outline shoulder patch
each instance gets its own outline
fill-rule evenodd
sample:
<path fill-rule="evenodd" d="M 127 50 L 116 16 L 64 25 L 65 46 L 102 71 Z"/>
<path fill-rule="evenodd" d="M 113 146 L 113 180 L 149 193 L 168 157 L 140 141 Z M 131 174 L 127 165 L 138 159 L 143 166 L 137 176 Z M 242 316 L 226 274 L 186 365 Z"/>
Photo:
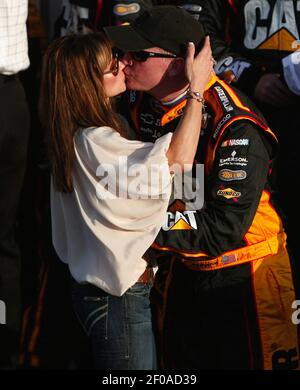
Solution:
<path fill-rule="evenodd" d="M 228 139 L 221 143 L 221 147 L 239 146 L 248 146 L 249 144 L 249 139 Z"/>
<path fill-rule="evenodd" d="M 226 199 L 237 198 L 241 196 L 241 192 L 236 191 L 231 188 L 227 188 L 225 189 L 220 189 L 217 191 L 217 195 L 226 198 Z"/>
<path fill-rule="evenodd" d="M 229 112 L 234 110 L 234 107 L 233 107 L 228 95 L 224 89 L 219 85 L 216 85 L 214 88 L 218 95 L 219 99 L 220 102 L 225 112 Z"/>
<path fill-rule="evenodd" d="M 244 180 L 247 176 L 247 175 L 246 171 L 242 170 L 236 170 L 236 171 L 228 169 L 223 169 L 221 170 L 220 170 L 218 175 L 221 180 L 225 181 Z"/>

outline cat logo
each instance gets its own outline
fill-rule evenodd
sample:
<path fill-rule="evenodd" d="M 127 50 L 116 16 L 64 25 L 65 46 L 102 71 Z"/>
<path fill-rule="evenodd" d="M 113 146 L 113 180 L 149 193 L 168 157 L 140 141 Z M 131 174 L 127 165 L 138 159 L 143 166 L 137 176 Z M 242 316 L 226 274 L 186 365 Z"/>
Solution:
<path fill-rule="evenodd" d="M 244 180 L 247 176 L 247 173 L 243 170 L 239 170 L 235 171 L 228 169 L 222 169 L 219 173 L 219 178 L 224 181 L 225 181 Z"/>
<path fill-rule="evenodd" d="M 130 14 L 134 14 L 139 12 L 141 8 L 139 4 L 138 3 L 126 4 L 118 3 L 120 4 L 116 4 L 113 9 L 114 14 L 118 16 L 125 16 Z"/>
<path fill-rule="evenodd" d="M 300 5 L 299 1 L 286 1 L 278 0 L 273 2 L 266 0 L 251 0 L 244 6 L 245 22 L 245 28 L 246 32 L 244 40 L 244 44 L 247 49 L 281 50 L 286 51 L 293 51 L 292 45 L 295 40 L 299 39 L 299 33 L 297 25 L 297 18 L 299 18 Z M 275 3 L 273 7 L 271 3 Z"/>
<path fill-rule="evenodd" d="M 166 222 L 162 227 L 163 231 L 176 230 L 197 230 L 197 223 L 195 217 L 195 215 L 196 211 L 192 210 L 194 211 L 182 211 L 184 212 L 176 211 L 175 213 L 171 212 L 167 212 L 167 215 Z"/>
<path fill-rule="evenodd" d="M 226 198 L 226 199 L 237 198 L 241 196 L 241 192 L 236 191 L 230 188 L 225 188 L 227 189 L 222 189 L 218 190 L 217 195 Z"/>

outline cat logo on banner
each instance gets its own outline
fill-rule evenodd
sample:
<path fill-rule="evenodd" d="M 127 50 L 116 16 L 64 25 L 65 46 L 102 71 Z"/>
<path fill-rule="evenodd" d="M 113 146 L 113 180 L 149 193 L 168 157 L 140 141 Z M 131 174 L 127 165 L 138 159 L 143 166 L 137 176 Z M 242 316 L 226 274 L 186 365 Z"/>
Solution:
<path fill-rule="evenodd" d="M 245 26 L 246 34 L 244 38 L 244 44 L 247 49 L 281 50 L 286 51 L 293 51 L 292 43 L 299 38 L 299 33 L 297 24 L 297 20 L 300 10 L 299 1 L 295 0 L 286 1 L 278 0 L 276 2 L 265 0 L 251 0 L 244 6 L 245 22 Z M 275 3 L 273 7 L 271 3 Z"/>

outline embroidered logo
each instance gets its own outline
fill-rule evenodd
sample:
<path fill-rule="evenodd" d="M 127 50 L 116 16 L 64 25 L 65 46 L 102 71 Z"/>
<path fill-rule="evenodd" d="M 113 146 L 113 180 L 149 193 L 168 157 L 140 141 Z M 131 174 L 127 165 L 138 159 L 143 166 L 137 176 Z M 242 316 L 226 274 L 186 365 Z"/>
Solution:
<path fill-rule="evenodd" d="M 229 139 L 223 142 L 222 141 L 221 147 L 239 146 L 245 146 L 249 145 L 249 139 Z"/>
<path fill-rule="evenodd" d="M 227 169 L 222 169 L 219 173 L 219 178 L 224 181 L 243 180 L 247 177 L 247 173 L 243 170 L 239 170 L 235 171 Z"/>
<path fill-rule="evenodd" d="M 190 211 L 182 211 L 184 212 L 176 211 L 175 213 L 171 212 L 167 212 L 167 218 L 166 222 L 162 227 L 163 231 L 176 230 L 197 230 L 197 223 L 195 217 L 195 215 L 196 211 L 192 211 L 188 210 Z"/>
<path fill-rule="evenodd" d="M 241 196 L 241 192 L 236 191 L 230 188 L 225 188 L 227 189 L 222 189 L 218 190 L 217 195 L 226 198 L 226 199 L 237 198 Z"/>

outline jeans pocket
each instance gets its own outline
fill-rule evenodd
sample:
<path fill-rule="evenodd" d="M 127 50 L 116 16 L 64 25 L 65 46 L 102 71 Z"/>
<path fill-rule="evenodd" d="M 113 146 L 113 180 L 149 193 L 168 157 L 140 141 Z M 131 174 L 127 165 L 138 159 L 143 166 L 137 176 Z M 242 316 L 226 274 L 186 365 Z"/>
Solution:
<path fill-rule="evenodd" d="M 149 297 L 150 292 L 152 285 L 151 283 L 141 283 L 137 282 L 130 288 L 126 291 L 126 294 L 131 295 L 145 297 Z"/>
<path fill-rule="evenodd" d="M 81 300 L 76 302 L 75 306 L 75 310 L 78 318 L 84 330 L 88 337 L 91 337 L 92 331 L 96 333 L 98 338 L 103 339 L 107 339 L 108 327 L 108 296 L 101 297 L 97 296 L 90 296 L 84 295 Z"/>

